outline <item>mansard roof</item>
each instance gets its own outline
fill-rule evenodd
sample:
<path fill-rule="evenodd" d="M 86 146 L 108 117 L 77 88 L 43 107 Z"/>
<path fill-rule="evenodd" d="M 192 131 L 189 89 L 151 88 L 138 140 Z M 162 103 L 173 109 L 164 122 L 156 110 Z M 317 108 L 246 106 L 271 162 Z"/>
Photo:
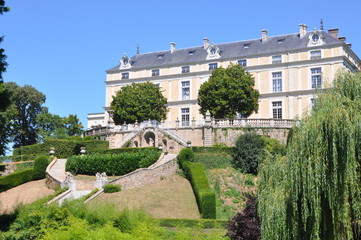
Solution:
<path fill-rule="evenodd" d="M 309 41 L 309 36 L 314 31 L 310 31 L 301 39 L 298 33 L 268 37 L 267 41 L 263 42 L 259 39 L 248 40 L 219 44 L 215 44 L 220 50 L 220 58 L 215 59 L 212 61 L 218 61 L 226 59 L 234 59 L 238 58 L 241 59 L 257 55 L 261 55 L 282 52 L 293 51 L 306 48 Z M 132 65 L 131 69 L 126 69 L 126 71 L 134 69 L 140 69 L 161 68 L 170 65 L 186 65 L 192 63 L 210 61 L 206 59 L 208 54 L 207 50 L 201 46 L 188 48 L 176 49 L 173 53 L 169 50 L 140 54 L 138 54 L 130 58 Z M 343 42 L 334 38 L 324 31 L 316 31 L 321 34 L 325 44 L 317 47 L 322 47 L 337 44 L 342 44 Z M 124 69 L 119 70 L 119 64 L 117 66 L 106 71 L 107 73 L 125 71 Z M 189 51 L 194 51 L 193 55 L 189 55 Z M 248 49 L 243 46 L 249 44 Z M 282 39 L 284 41 L 278 41 Z"/>

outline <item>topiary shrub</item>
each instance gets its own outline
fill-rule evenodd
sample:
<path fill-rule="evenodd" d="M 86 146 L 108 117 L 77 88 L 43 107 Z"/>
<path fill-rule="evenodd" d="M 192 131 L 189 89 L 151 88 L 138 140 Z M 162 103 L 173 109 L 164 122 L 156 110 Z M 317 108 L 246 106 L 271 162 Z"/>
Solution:
<path fill-rule="evenodd" d="M 106 185 L 103 188 L 105 193 L 112 193 L 121 191 L 121 189 L 120 185 L 110 184 Z"/>
<path fill-rule="evenodd" d="M 227 225 L 227 231 L 226 235 L 232 240 L 256 240 L 260 239 L 261 235 L 260 226 L 260 221 L 259 217 L 257 213 L 257 201 L 256 196 L 245 193 L 246 200 L 246 206 L 243 212 L 238 213 L 231 219 Z"/>
<path fill-rule="evenodd" d="M 186 161 L 190 162 L 194 162 L 195 157 L 194 156 L 194 152 L 189 148 L 184 148 L 179 152 L 178 157 L 178 162 L 182 167 L 182 164 Z"/>
<path fill-rule="evenodd" d="M 254 134 L 256 133 L 249 132 L 242 135 L 238 138 L 236 142 L 236 146 L 232 161 L 233 165 L 237 168 L 247 173 L 257 174 L 259 165 L 265 156 L 265 144 L 261 136 Z"/>
<path fill-rule="evenodd" d="M 41 179 L 45 178 L 46 174 L 45 174 L 47 166 L 48 166 L 49 162 L 49 158 L 45 156 L 40 156 L 36 158 L 35 157 L 34 166 L 34 171 L 33 178 L 34 180 Z"/>
<path fill-rule="evenodd" d="M 25 170 L 19 171 L 3 177 L 0 177 L 0 192 L 2 192 L 17 186 L 24 183 L 31 181 L 33 178 L 33 169 L 27 169 Z"/>

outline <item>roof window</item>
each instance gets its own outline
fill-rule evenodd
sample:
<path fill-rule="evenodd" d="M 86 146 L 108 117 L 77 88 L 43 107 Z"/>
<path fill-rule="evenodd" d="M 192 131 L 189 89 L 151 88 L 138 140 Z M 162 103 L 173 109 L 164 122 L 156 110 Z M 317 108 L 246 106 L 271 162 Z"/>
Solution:
<path fill-rule="evenodd" d="M 192 50 L 188 52 L 188 55 L 191 55 L 189 56 L 194 55 L 195 50 Z"/>
<path fill-rule="evenodd" d="M 159 59 L 163 58 L 165 54 L 160 54 L 156 57 Z"/>
<path fill-rule="evenodd" d="M 277 42 L 279 43 L 283 43 L 285 40 L 285 38 L 281 38 L 283 39 L 278 39 Z"/>
<path fill-rule="evenodd" d="M 251 44 L 249 43 L 245 44 L 243 44 L 243 48 L 249 48 Z"/>

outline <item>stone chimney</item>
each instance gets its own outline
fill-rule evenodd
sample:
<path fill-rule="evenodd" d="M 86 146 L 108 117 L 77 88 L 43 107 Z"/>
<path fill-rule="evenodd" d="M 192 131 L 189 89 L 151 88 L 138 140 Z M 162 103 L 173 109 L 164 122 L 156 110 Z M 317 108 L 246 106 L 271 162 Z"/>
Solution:
<path fill-rule="evenodd" d="M 173 53 L 175 51 L 176 47 L 176 43 L 175 42 L 171 42 L 170 45 L 170 52 Z"/>
<path fill-rule="evenodd" d="M 299 32 L 300 38 L 302 38 L 306 35 L 307 31 L 307 25 L 301 23 L 299 26 L 300 26 L 300 34 Z"/>
<path fill-rule="evenodd" d="M 346 37 L 338 37 L 338 41 L 339 40 L 343 42 L 346 42 Z"/>
<path fill-rule="evenodd" d="M 264 30 L 261 30 L 262 34 L 262 42 L 266 42 L 268 39 L 268 31 L 266 29 L 262 29 Z"/>
<path fill-rule="evenodd" d="M 337 28 L 333 28 L 335 29 L 328 29 L 328 34 L 333 37 L 333 38 L 338 39 L 338 33 L 339 29 Z"/>
<path fill-rule="evenodd" d="M 206 49 L 209 47 L 209 39 L 207 38 L 203 38 L 203 48 Z"/>

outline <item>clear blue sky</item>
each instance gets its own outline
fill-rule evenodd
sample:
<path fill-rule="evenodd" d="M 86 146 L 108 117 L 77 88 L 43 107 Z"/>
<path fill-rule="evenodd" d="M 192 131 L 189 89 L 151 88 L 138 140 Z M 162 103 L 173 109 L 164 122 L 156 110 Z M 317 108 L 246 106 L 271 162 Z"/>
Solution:
<path fill-rule="evenodd" d="M 9 66 L 4 76 L 5 82 L 13 81 L 20 85 L 29 84 L 45 94 L 47 99 L 45 104 L 51 113 L 66 116 L 70 114 L 77 114 L 85 127 L 87 113 L 102 112 L 105 102 L 105 71 L 117 65 L 124 52 L 132 57 L 136 52 L 136 45 L 140 44 L 141 53 L 170 49 L 168 44 L 173 41 L 177 43 L 177 48 L 182 48 L 202 45 L 202 39 L 207 36 L 214 44 L 257 38 L 261 38 L 261 29 L 267 29 L 270 36 L 298 32 L 300 23 L 308 24 L 308 29 L 319 28 L 321 17 L 324 21 L 324 29 L 339 28 L 339 35 L 347 37 L 346 41 L 353 44 L 352 49 L 361 58 L 361 0 L 327 1 L 268 1 L 242 1 L 238 0 L 210 1 L 185 0 L 181 1 L 132 1 L 108 0 L 104 1 L 84 0 L 65 0 L 61 1 L 43 0 L 6 0 L 6 5 L 10 7 L 11 11 L 0 16 L 0 36 L 4 35 L 5 39 L 1 46 L 5 49 Z"/>

